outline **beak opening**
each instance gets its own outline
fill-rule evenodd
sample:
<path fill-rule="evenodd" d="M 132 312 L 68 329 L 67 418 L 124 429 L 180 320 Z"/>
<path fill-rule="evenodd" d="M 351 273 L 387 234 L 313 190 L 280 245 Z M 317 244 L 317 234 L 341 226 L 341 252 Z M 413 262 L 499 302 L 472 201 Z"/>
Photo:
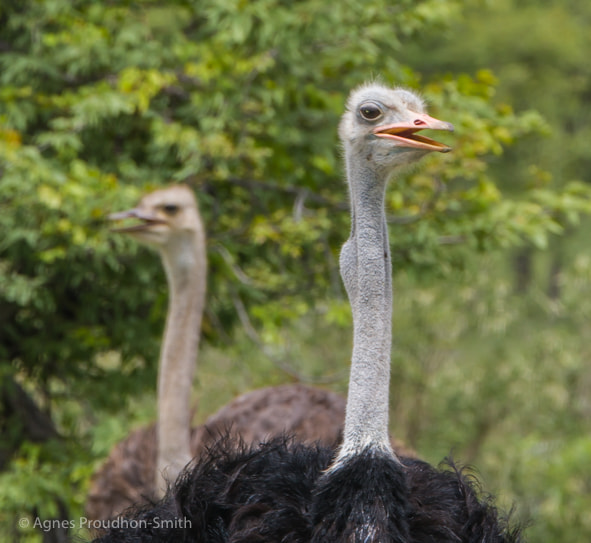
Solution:
<path fill-rule="evenodd" d="M 121 221 L 128 219 L 135 219 L 141 221 L 130 225 L 113 227 L 110 229 L 112 232 L 125 233 L 141 231 L 149 229 L 151 226 L 166 223 L 166 221 L 154 216 L 148 214 L 138 209 L 132 209 L 126 211 L 109 214 L 106 219 L 113 222 Z"/>
<path fill-rule="evenodd" d="M 399 146 L 422 149 L 432 151 L 443 152 L 443 153 L 451 151 L 451 147 L 447 145 L 422 135 L 416 134 L 420 131 L 426 129 L 452 131 L 454 130 L 453 124 L 436 119 L 425 114 L 415 114 L 415 119 L 409 122 L 398 123 L 376 127 L 373 131 L 374 135 L 381 138 L 394 140 Z"/>

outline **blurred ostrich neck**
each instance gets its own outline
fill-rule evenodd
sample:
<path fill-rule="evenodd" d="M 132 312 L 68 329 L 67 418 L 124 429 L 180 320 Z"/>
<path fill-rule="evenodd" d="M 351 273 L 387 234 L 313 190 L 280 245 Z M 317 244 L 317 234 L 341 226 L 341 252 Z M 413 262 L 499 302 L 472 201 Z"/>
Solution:
<path fill-rule="evenodd" d="M 162 493 L 164 489 L 162 475 L 169 480 L 174 480 L 179 471 L 191 460 L 190 443 L 190 399 L 199 341 L 206 285 L 205 241 L 197 239 L 192 235 L 188 234 L 168 245 L 161 252 L 169 286 L 169 303 L 163 343 L 161 350 L 158 379 L 158 454 L 156 479 L 158 492 Z"/>
<path fill-rule="evenodd" d="M 341 459 L 369 447 L 391 452 L 388 436 L 388 417 L 392 306 L 391 264 L 387 226 L 384 207 L 385 191 L 388 176 L 372 169 L 364 154 L 363 159 L 356 157 L 350 148 L 346 148 L 347 176 L 350 192 L 352 225 L 350 238 L 343 247 L 340 258 L 341 273 L 351 304 L 354 330 L 353 349 L 343 444 L 339 455 Z"/>

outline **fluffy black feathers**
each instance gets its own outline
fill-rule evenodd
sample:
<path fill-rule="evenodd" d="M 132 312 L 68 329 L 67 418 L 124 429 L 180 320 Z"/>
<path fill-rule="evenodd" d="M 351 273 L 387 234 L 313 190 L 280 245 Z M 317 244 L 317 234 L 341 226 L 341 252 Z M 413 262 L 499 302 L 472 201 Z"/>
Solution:
<path fill-rule="evenodd" d="M 313 542 L 339 541 L 356 543 L 379 542 L 405 543 L 409 541 L 409 491 L 404 467 L 391 456 L 368 449 L 354 456 L 340 466 L 321 476 L 315 488 L 312 520 Z"/>
<path fill-rule="evenodd" d="M 161 502 L 128 512 L 126 525 L 110 528 L 95 543 L 177 542 L 196 543 L 387 543 L 517 543 L 521 541 L 520 529 L 508 527 L 487 497 L 482 497 L 476 481 L 451 465 L 441 470 L 420 461 L 405 458 L 401 464 L 388 457 L 369 450 L 338 469 L 326 472 L 334 456 L 334 449 L 299 444 L 287 439 L 276 439 L 250 449 L 224 439 L 210 449 L 195 465 L 187 469 Z"/>

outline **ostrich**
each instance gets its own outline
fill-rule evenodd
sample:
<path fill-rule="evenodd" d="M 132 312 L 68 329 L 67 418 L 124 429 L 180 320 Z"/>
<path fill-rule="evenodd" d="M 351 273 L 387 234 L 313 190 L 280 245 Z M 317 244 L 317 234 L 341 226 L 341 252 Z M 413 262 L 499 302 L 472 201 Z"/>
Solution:
<path fill-rule="evenodd" d="M 298 383 L 264 388 L 242 394 L 207 419 L 203 425 L 195 428 L 190 427 L 190 398 L 193 374 L 196 362 L 205 293 L 206 273 L 205 235 L 197 204 L 191 189 L 183 185 L 176 185 L 147 194 L 134 209 L 110 215 L 111 220 L 133 219 L 135 224 L 113 229 L 118 232 L 126 233 L 158 250 L 164 264 L 170 291 L 170 299 L 159 365 L 157 423 L 137 429 L 113 448 L 107 460 L 93 477 L 86 505 L 86 516 L 93 520 L 106 520 L 115 517 L 130 506 L 160 496 L 168 483 L 175 480 L 180 470 L 195 456 L 199 456 L 218 436 L 227 433 L 248 443 L 258 443 L 285 432 L 307 443 L 319 441 L 326 446 L 333 445 L 339 438 L 344 423 L 345 401 L 343 397 L 330 391 Z M 395 449 L 414 454 L 401 443 L 393 440 Z"/>
<path fill-rule="evenodd" d="M 134 219 L 139 222 L 114 230 L 131 235 L 139 241 L 154 247 L 159 251 L 165 270 L 170 292 L 169 304 L 159 362 L 157 389 L 158 416 L 155 428 L 137 431 L 113 452 L 111 465 L 107 464 L 103 470 L 116 471 L 117 466 L 124 466 L 127 459 L 133 464 L 130 468 L 138 467 L 138 463 L 133 462 L 133 450 L 139 457 L 146 456 L 139 466 L 147 464 L 152 448 L 147 444 L 157 442 L 156 462 L 151 471 L 152 481 L 145 481 L 152 491 L 151 495 L 162 496 L 167 488 L 167 481 L 174 481 L 182 469 L 193 457 L 190 447 L 190 398 L 200 334 L 206 287 L 206 244 L 204 228 L 193 193 L 188 187 L 179 185 L 155 191 L 143 197 L 136 208 L 110 215 L 110 220 Z M 102 494 L 95 485 L 89 495 L 90 513 Z M 131 484 L 128 491 L 137 490 Z"/>
<path fill-rule="evenodd" d="M 390 254 L 384 204 L 385 186 L 394 172 L 433 151 L 448 152 L 450 147 L 416 133 L 423 129 L 452 130 L 452 125 L 426 115 L 423 101 L 410 91 L 369 84 L 352 91 L 338 131 L 344 148 L 351 207 L 352 228 L 350 237 L 343 247 L 340 260 L 341 272 L 353 312 L 353 350 L 343 441 L 337 449 L 303 444 L 279 437 L 256 447 L 247 447 L 230 439 L 220 441 L 182 474 L 163 501 L 138 510 L 129 517 L 135 524 L 109 530 L 100 543 L 141 540 L 198 542 L 391 543 L 463 542 L 468 543 L 516 543 L 522 540 L 520 528 L 511 526 L 497 511 L 491 498 L 483 495 L 476 481 L 452 463 L 440 469 L 393 452 L 387 438 L 392 295 Z M 170 523 L 164 528 L 162 518 Z"/>

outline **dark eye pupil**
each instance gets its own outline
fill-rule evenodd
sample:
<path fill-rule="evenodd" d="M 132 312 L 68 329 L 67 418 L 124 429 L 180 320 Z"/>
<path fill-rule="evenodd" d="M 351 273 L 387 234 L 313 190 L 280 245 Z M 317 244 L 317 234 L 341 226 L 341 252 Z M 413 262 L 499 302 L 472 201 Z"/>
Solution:
<path fill-rule="evenodd" d="M 371 120 L 373 120 L 379 117 L 381 113 L 381 111 L 377 106 L 371 105 L 365 105 L 367 106 L 362 106 L 360 110 L 361 115 L 366 119 Z"/>
<path fill-rule="evenodd" d="M 163 206 L 163 209 L 167 214 L 172 215 L 176 214 L 178 211 L 178 206 L 173 204 L 167 204 Z"/>

